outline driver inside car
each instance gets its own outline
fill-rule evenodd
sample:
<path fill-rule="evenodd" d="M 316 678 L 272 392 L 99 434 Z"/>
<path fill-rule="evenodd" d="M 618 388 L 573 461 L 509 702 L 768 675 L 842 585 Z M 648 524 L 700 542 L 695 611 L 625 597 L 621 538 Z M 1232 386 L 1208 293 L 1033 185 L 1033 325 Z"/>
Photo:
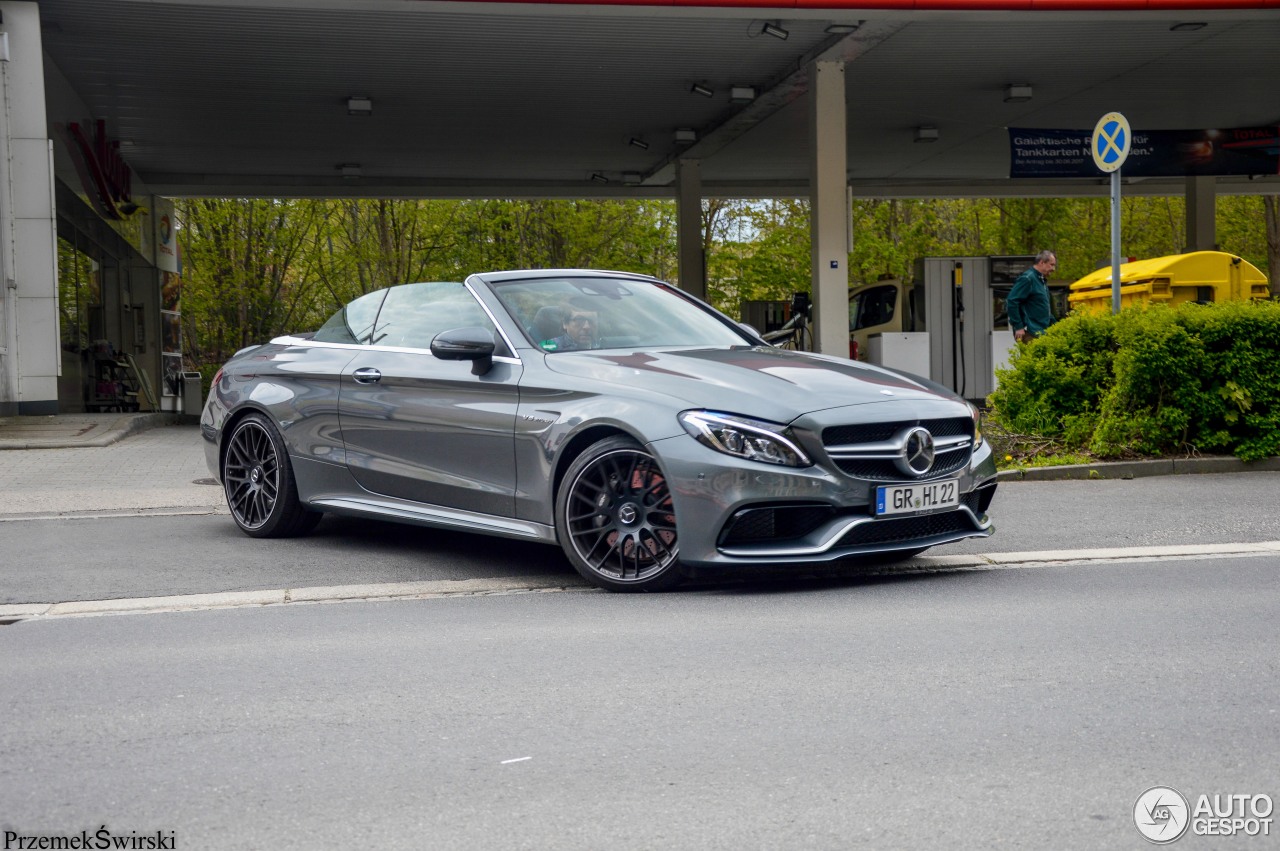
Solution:
<path fill-rule="evenodd" d="M 562 327 L 563 333 L 555 338 L 541 343 L 542 348 L 548 351 L 567 351 L 597 348 L 598 343 L 597 334 L 599 326 L 599 317 L 597 312 L 570 304 L 565 309 Z"/>

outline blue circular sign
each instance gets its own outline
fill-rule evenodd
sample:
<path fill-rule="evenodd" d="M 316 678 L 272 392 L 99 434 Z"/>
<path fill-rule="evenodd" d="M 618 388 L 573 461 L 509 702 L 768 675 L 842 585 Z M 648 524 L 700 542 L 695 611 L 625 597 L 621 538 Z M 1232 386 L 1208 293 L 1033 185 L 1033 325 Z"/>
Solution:
<path fill-rule="evenodd" d="M 1120 168 L 1126 159 L 1130 150 L 1132 133 L 1126 118 L 1118 112 L 1112 112 L 1103 116 L 1096 125 L 1092 138 L 1091 151 L 1094 161 L 1098 168 L 1104 172 L 1113 172 Z"/>

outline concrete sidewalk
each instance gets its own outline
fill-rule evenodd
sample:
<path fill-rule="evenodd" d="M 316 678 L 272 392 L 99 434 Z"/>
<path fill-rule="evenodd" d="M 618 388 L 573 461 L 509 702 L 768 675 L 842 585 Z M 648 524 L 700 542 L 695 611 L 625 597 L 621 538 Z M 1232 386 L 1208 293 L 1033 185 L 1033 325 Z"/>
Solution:
<path fill-rule="evenodd" d="M 63 414 L 47 416 L 26 416 L 0 417 L 0 450 L 46 449 L 109 446 L 130 435 L 160 426 L 195 423 L 195 418 L 169 413 L 98 413 L 94 414 Z"/>
<path fill-rule="evenodd" d="M 0 419 L 0 445 L 15 451 L 0 451 L 0 521 L 47 516 L 126 513 L 209 513 L 226 511 L 223 494 L 206 465 L 198 424 L 175 425 L 173 414 L 94 414 Z"/>

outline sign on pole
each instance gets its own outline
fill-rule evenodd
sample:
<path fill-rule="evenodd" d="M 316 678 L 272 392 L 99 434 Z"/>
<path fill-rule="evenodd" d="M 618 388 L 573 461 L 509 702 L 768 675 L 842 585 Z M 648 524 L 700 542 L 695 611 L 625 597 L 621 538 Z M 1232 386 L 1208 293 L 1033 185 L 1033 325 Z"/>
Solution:
<path fill-rule="evenodd" d="M 1090 146 L 1094 163 L 1102 172 L 1111 174 L 1111 220 L 1113 313 L 1118 313 L 1120 309 L 1120 220 L 1121 215 L 1120 194 L 1121 190 L 1120 169 L 1128 156 L 1131 147 L 1132 135 L 1128 121 L 1121 113 L 1111 112 L 1104 115 L 1095 126 Z"/>

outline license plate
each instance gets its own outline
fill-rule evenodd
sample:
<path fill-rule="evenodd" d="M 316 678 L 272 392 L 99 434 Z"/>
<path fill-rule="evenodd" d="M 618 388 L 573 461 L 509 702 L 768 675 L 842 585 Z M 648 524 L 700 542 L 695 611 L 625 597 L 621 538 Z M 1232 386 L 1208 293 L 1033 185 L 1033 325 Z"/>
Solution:
<path fill-rule="evenodd" d="M 875 512 L 876 516 L 910 513 L 921 513 L 948 509 L 959 506 L 959 479 L 951 479 L 917 484 L 883 486 L 877 487 L 876 494 Z"/>

